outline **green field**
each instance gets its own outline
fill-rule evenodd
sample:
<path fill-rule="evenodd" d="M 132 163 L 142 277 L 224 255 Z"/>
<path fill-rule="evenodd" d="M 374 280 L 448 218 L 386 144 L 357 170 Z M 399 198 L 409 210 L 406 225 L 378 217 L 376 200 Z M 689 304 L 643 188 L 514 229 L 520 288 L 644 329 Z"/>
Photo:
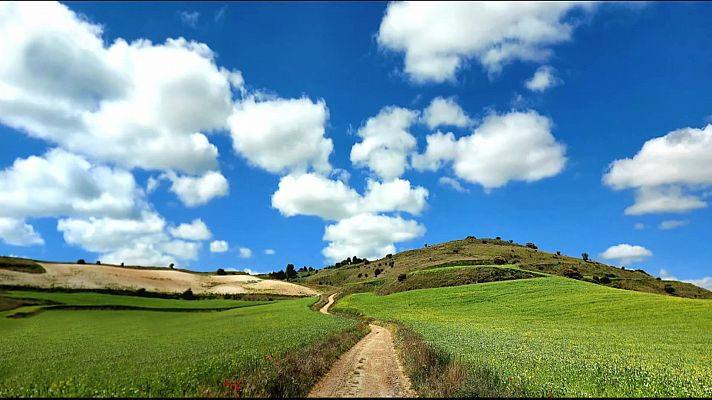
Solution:
<path fill-rule="evenodd" d="M 712 397 L 712 302 L 622 290 L 560 277 L 535 278 L 442 288 L 415 290 L 382 296 L 371 293 L 352 294 L 339 301 L 334 310 L 355 311 L 380 320 L 399 321 L 416 331 L 432 346 L 449 354 L 476 374 L 487 371 L 489 380 L 496 380 L 505 392 L 537 397 L 546 396 L 681 396 Z M 476 394 L 478 388 L 465 385 L 461 394 Z"/>
<path fill-rule="evenodd" d="M 260 384 L 267 384 L 266 376 L 286 354 L 353 327 L 356 322 L 315 312 L 308 307 L 317 299 L 280 300 L 266 303 L 230 300 L 173 300 L 85 293 L 12 292 L 9 296 L 47 300 L 70 305 L 117 305 L 173 309 L 177 307 L 208 308 L 241 307 L 217 312 L 170 312 L 151 310 L 49 310 L 33 316 L 18 319 L 0 318 L 0 397 L 35 396 L 52 397 L 75 396 L 140 396 L 203 396 L 223 393 L 222 379 L 240 379 L 244 395 L 265 394 Z"/>

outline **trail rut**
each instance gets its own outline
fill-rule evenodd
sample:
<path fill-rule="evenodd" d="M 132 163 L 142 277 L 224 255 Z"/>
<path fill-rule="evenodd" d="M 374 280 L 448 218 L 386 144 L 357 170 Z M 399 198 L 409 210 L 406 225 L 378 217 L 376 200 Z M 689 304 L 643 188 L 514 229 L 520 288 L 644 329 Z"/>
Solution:
<path fill-rule="evenodd" d="M 371 332 L 348 351 L 341 356 L 326 375 L 316 384 L 307 397 L 416 397 L 415 393 L 411 388 L 410 381 L 404 373 L 394 348 L 391 332 L 380 325 L 370 324 Z M 320 312 L 327 314 L 330 306 L 334 303 L 335 294 L 330 296 L 327 304 L 321 308 Z"/>

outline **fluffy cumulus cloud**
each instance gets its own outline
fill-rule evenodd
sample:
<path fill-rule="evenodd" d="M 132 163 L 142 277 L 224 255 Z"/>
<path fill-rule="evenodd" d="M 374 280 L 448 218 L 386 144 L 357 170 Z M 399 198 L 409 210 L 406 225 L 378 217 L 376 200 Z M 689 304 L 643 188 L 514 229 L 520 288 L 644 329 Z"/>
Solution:
<path fill-rule="evenodd" d="M 227 242 L 223 240 L 217 240 L 212 242 L 211 242 L 209 247 L 211 252 L 214 253 L 220 253 L 225 252 L 229 250 L 229 246 Z"/>
<path fill-rule="evenodd" d="M 653 255 L 652 252 L 644 247 L 638 245 L 620 244 L 608 248 L 607 250 L 600 254 L 600 257 L 609 260 L 617 260 L 620 265 L 624 266 L 635 263 L 641 262 Z"/>
<path fill-rule="evenodd" d="M 16 159 L 12 166 L 0 172 L 0 216 L 17 218 L 85 215 L 123 217 L 130 216 L 142 201 L 140 189 L 136 185 L 132 174 L 125 170 L 103 166 L 94 166 L 82 157 L 72 154 L 60 149 L 54 149 L 41 156 L 34 156 Z"/>
<path fill-rule="evenodd" d="M 431 130 L 439 126 L 454 126 L 463 128 L 472 124 L 470 117 L 466 114 L 455 100 L 451 98 L 436 97 L 431 102 L 427 108 L 423 112 L 422 119 Z"/>
<path fill-rule="evenodd" d="M 662 221 L 659 225 L 659 229 L 664 230 L 670 230 L 679 228 L 687 225 L 690 222 L 687 220 L 664 220 L 666 221 Z"/>
<path fill-rule="evenodd" d="M 238 250 L 240 259 L 241 258 L 251 258 L 252 256 L 252 250 L 246 247 L 240 247 Z"/>
<path fill-rule="evenodd" d="M 712 186 L 712 123 L 703 129 L 685 128 L 673 131 L 663 136 L 647 140 L 637 154 L 631 158 L 620 159 L 612 162 L 603 178 L 604 183 L 615 190 L 636 189 L 636 203 L 626 209 L 625 214 L 636 215 L 649 213 L 682 212 L 707 207 L 707 203 L 693 191 Z"/>
<path fill-rule="evenodd" d="M 242 155 L 252 164 L 273 173 L 279 173 L 296 171 L 305 172 L 311 168 L 324 174 L 332 170 L 328 160 L 333 147 L 332 140 L 324 137 L 326 125 L 329 115 L 325 102 L 321 100 L 314 102 L 307 98 L 291 99 L 272 98 L 260 99 L 252 96 L 236 104 L 234 111 L 229 118 L 229 125 L 235 151 Z"/>
<path fill-rule="evenodd" d="M 425 153 L 413 157 L 412 163 L 414 168 L 422 170 L 437 170 L 444 162 L 451 161 L 455 175 L 463 180 L 480 184 L 486 189 L 501 187 L 513 180 L 535 181 L 556 175 L 563 170 L 566 162 L 565 147 L 557 142 L 551 131 L 551 120 L 533 111 L 515 112 L 500 115 L 491 113 L 470 135 L 456 139 L 452 133 L 436 133 L 427 137 L 427 147 Z"/>
<path fill-rule="evenodd" d="M 419 2 L 390 2 L 380 26 L 377 39 L 381 47 L 405 54 L 405 73 L 415 82 L 441 82 L 455 79 L 457 71 L 465 66 L 470 59 L 477 59 L 490 74 L 498 73 L 504 64 L 516 60 L 540 62 L 547 60 L 552 54 L 552 45 L 570 40 L 575 24 L 568 17 L 574 9 L 589 11 L 596 6 L 591 3 L 559 2 L 451 2 L 447 1 Z"/>
<path fill-rule="evenodd" d="M 357 166 L 367 166 L 374 173 L 382 179 L 386 181 L 400 177 L 405 171 L 407 164 L 407 156 L 417 145 L 416 140 L 408 130 L 418 119 L 419 112 L 403 108 L 390 106 L 384 108 L 374 117 L 369 118 L 363 126 L 356 133 L 363 140 L 352 147 L 350 157 L 352 163 Z"/>
<path fill-rule="evenodd" d="M 372 213 L 383 212 L 402 211 L 417 215 L 421 212 L 426 205 L 428 191 L 421 187 L 412 187 L 408 180 L 397 179 L 387 182 L 380 182 L 368 179 L 366 193 L 364 197 L 340 180 L 332 180 L 317 174 L 311 173 L 297 176 L 289 175 L 282 178 L 279 184 L 279 189 L 272 195 L 272 206 L 285 216 L 306 215 L 317 216 L 327 220 L 339 220 L 353 216 L 360 213 L 368 212 Z"/>
<path fill-rule="evenodd" d="M 181 239 L 194 240 L 196 241 L 207 240 L 211 238 L 212 234 L 206 224 L 200 218 L 194 220 L 189 224 L 187 223 L 183 223 L 176 227 L 169 230 L 172 236 Z"/>
<path fill-rule="evenodd" d="M 342 260 L 355 255 L 372 259 L 379 258 L 391 253 L 396 253 L 394 243 L 411 240 L 421 236 L 425 233 L 425 227 L 415 221 L 402 219 L 403 218 L 368 214 L 361 214 L 342 220 L 335 224 L 327 226 L 325 230 L 324 240 L 331 242 L 322 252 L 326 258 L 334 262 Z"/>
<path fill-rule="evenodd" d="M 525 82 L 525 85 L 529 90 L 537 92 L 542 92 L 561 83 L 560 79 L 555 76 L 555 72 L 553 68 L 549 66 L 542 66 L 537 69 L 532 78 Z"/>
<path fill-rule="evenodd" d="M 229 184 L 226 178 L 220 172 L 214 171 L 209 171 L 202 175 L 197 177 L 185 176 L 180 176 L 171 171 L 162 176 L 172 181 L 170 190 L 176 194 L 183 204 L 189 207 L 193 207 L 206 204 L 214 198 L 226 196 L 229 192 Z"/>
<path fill-rule="evenodd" d="M 0 240 L 7 244 L 17 246 L 44 245 L 44 240 L 34 229 L 31 225 L 27 224 L 24 220 L 12 218 L 8 218 L 0 217 Z"/>
<path fill-rule="evenodd" d="M 174 169 L 189 173 L 200 173 L 217 168 L 217 149 L 202 132 L 224 128 L 232 107 L 231 83 L 239 82 L 237 74 L 217 67 L 212 51 L 204 44 L 177 38 L 158 45 L 142 39 L 130 43 L 120 38 L 107 46 L 102 39 L 102 28 L 81 18 L 60 3 L 19 3 L 3 3 L 0 7 L 0 37 L 13 39 L 0 42 L 3 63 L 0 67 L 0 122 L 93 159 L 122 165 L 128 168 L 159 169 Z"/>
<path fill-rule="evenodd" d="M 123 262 L 127 264 L 166 266 L 177 263 L 176 259 L 187 260 L 197 260 L 200 243 L 171 239 L 166 230 L 166 223 L 164 219 L 154 212 L 144 211 L 140 218 L 130 219 L 124 219 L 105 217 L 100 218 L 92 217 L 83 219 L 75 218 L 60 219 L 57 226 L 58 230 L 63 233 L 64 239 L 68 244 L 80 246 L 86 250 L 100 254 L 100 259 L 105 262 L 112 263 L 119 263 Z"/>

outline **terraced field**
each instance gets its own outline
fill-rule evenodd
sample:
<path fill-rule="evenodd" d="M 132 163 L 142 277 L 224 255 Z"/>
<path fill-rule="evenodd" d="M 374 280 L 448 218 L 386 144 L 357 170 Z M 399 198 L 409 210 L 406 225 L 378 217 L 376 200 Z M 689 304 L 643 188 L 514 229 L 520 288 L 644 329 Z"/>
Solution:
<path fill-rule="evenodd" d="M 226 300 L 170 300 L 86 293 L 10 292 L 10 298 L 32 298 L 72 305 L 90 305 L 147 307 L 152 310 L 50 310 L 24 318 L 0 318 L 0 397 L 36 396 L 51 397 L 78 396 L 125 396 L 129 397 L 180 396 L 225 396 L 228 389 L 233 396 L 238 385 L 241 396 L 268 396 L 283 389 L 272 385 L 280 385 L 285 378 L 275 377 L 284 365 L 307 364 L 314 361 L 302 351 L 332 336 L 353 328 L 356 322 L 315 312 L 309 308 L 316 298 L 262 302 Z M 154 310 L 162 308 L 174 311 L 178 307 L 231 308 L 220 312 L 168 312 Z M 305 383 L 305 391 L 314 382 Z M 231 386 L 223 386 L 226 378 Z M 283 362 L 291 356 L 291 363 Z"/>
<path fill-rule="evenodd" d="M 336 303 L 335 311 L 358 312 L 380 320 L 400 321 L 421 335 L 429 345 L 450 355 L 465 366 L 467 378 L 460 388 L 460 395 L 480 395 L 483 382 L 495 387 L 500 395 L 551 396 L 679 396 L 712 397 L 712 302 L 622 290 L 560 277 L 534 278 L 431 289 L 413 290 L 384 296 L 368 293 L 351 294 Z"/>

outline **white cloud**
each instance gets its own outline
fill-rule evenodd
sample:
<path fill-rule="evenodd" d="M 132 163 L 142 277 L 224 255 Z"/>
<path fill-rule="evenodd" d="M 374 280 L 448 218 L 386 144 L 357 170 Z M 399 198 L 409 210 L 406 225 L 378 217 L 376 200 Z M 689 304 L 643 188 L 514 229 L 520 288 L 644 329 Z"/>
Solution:
<path fill-rule="evenodd" d="M 190 27 L 195 28 L 199 19 L 200 15 L 201 14 L 197 11 L 180 11 L 179 14 L 182 23 Z"/>
<path fill-rule="evenodd" d="M 229 246 L 227 242 L 223 240 L 217 240 L 210 243 L 210 251 L 213 253 L 220 253 L 225 252 L 229 250 Z"/>
<path fill-rule="evenodd" d="M 197 259 L 200 244 L 178 240 L 171 240 L 166 231 L 166 224 L 164 219 L 156 213 L 149 211 L 143 211 L 140 219 L 92 218 L 85 219 L 69 218 L 59 220 L 57 226 L 58 231 L 63 232 L 64 240 L 69 244 L 79 246 L 88 251 L 100 253 L 99 259 L 105 262 L 114 263 L 126 262 L 126 264 L 167 266 L 172 263 L 177 264 L 176 259 L 192 260 Z"/>
<path fill-rule="evenodd" d="M 6 218 L 0 217 L 0 240 L 8 244 L 16 246 L 44 245 L 44 241 L 41 236 L 37 233 L 31 225 L 26 224 L 24 220 L 11 218 Z"/>
<path fill-rule="evenodd" d="M 645 142 L 641 149 L 634 157 L 617 160 L 611 163 L 607 172 L 603 177 L 603 182 L 615 190 L 619 190 L 631 188 L 637 191 L 635 204 L 626 209 L 626 214 L 635 215 L 647 213 L 684 212 L 707 207 L 707 203 L 689 192 L 693 190 L 712 186 L 712 123 L 703 129 L 689 128 L 678 129 L 663 136 L 651 139 Z"/>
<path fill-rule="evenodd" d="M 608 248 L 605 252 L 601 253 L 602 258 L 611 260 L 618 260 L 619 264 L 623 266 L 643 261 L 654 254 L 651 251 L 642 246 L 626 244 L 619 244 Z"/>
<path fill-rule="evenodd" d="M 309 98 L 289 99 L 276 98 L 259 101 L 254 97 L 250 97 L 235 105 L 234 113 L 228 119 L 235 151 L 242 155 L 252 164 L 273 173 L 295 172 L 306 172 L 310 167 L 319 172 L 328 173 L 332 168 L 328 160 L 333 147 L 332 140 L 324 137 L 326 123 L 329 117 L 329 113 L 324 101 L 312 102 Z"/>
<path fill-rule="evenodd" d="M 339 220 L 350 217 L 363 212 L 379 212 L 402 211 L 417 215 L 421 212 L 426 205 L 428 191 L 421 187 L 412 187 L 408 180 L 396 179 L 384 183 L 368 179 L 367 184 L 367 190 L 364 196 L 359 195 L 356 191 L 341 181 L 329 179 L 315 173 L 310 173 L 297 176 L 287 175 L 280 180 L 279 187 L 272 197 L 272 206 L 280 211 L 284 216 L 306 215 L 317 216 L 327 220 Z"/>
<path fill-rule="evenodd" d="M 690 222 L 686 220 L 664 220 L 666 221 L 662 221 L 659 225 L 659 229 L 664 230 L 670 230 L 685 226 Z"/>
<path fill-rule="evenodd" d="M 439 178 L 438 183 L 442 185 L 450 187 L 456 191 L 464 193 L 469 193 L 469 189 L 463 187 L 458 180 L 448 177 L 444 176 Z"/>
<path fill-rule="evenodd" d="M 634 229 L 638 230 L 642 230 L 645 229 L 645 225 L 642 223 L 638 223 L 634 224 Z"/>
<path fill-rule="evenodd" d="M 354 145 L 351 150 L 350 158 L 352 163 L 357 166 L 367 166 L 383 180 L 388 181 L 399 177 L 404 173 L 407 166 L 407 155 L 416 147 L 417 143 L 415 139 L 408 130 L 417 120 L 419 112 L 399 107 L 390 106 L 382 108 L 377 115 L 368 119 L 364 125 L 357 131 L 357 135 L 362 138 L 361 142 Z"/>
<path fill-rule="evenodd" d="M 226 178 L 220 172 L 210 171 L 199 177 L 179 176 L 170 171 L 162 176 L 173 182 L 170 190 L 176 194 L 183 204 L 189 207 L 193 207 L 205 204 L 217 197 L 226 196 L 229 192 L 229 184 Z"/>
<path fill-rule="evenodd" d="M 248 248 L 244 247 L 242 247 L 238 249 L 239 251 L 239 257 L 242 258 L 251 258 L 252 256 L 252 250 Z"/>
<path fill-rule="evenodd" d="M 533 111 L 526 112 L 511 112 L 503 115 L 491 114 L 470 135 L 456 139 L 452 133 L 445 134 L 438 132 L 427 137 L 428 146 L 425 153 L 413 157 L 413 166 L 417 169 L 438 169 L 444 161 L 452 161 L 455 175 L 464 180 L 482 185 L 487 190 L 503 186 L 512 180 L 535 181 L 556 175 L 562 171 L 566 162 L 565 147 L 557 141 L 551 133 L 551 120 Z"/>
<path fill-rule="evenodd" d="M 248 273 L 250 275 L 257 275 L 260 273 L 249 268 L 245 268 L 241 271 Z"/>
<path fill-rule="evenodd" d="M 174 169 L 188 173 L 201 173 L 217 168 L 217 149 L 202 132 L 225 128 L 226 120 L 232 109 L 231 83 L 237 74 L 218 67 L 207 45 L 178 38 L 155 45 L 143 38 L 130 43 L 119 38 L 109 45 L 104 44 L 101 27 L 85 20 L 60 3 L 17 3 L 0 4 L 0 37 L 13 39 L 0 41 L 0 53 L 4 56 L 0 68 L 0 122 L 38 138 L 57 144 L 74 153 L 85 155 L 96 161 L 116 163 L 125 167 L 158 170 Z"/>
<path fill-rule="evenodd" d="M 431 102 L 429 106 L 424 110 L 422 118 L 429 128 L 433 129 L 439 126 L 454 126 L 463 128 L 471 125 L 473 121 L 469 117 L 455 101 L 453 98 L 436 97 Z"/>
<path fill-rule="evenodd" d="M 596 6 L 592 3 L 558 2 L 434 2 L 393 2 L 389 4 L 380 26 L 377 38 L 379 45 L 384 48 L 405 53 L 405 72 L 414 82 L 442 82 L 455 79 L 457 71 L 464 67 L 469 59 L 476 58 L 490 74 L 498 73 L 504 64 L 516 60 L 543 62 L 551 56 L 551 45 L 571 40 L 574 24 L 566 19 L 570 11 L 575 9 L 590 11 Z"/>
<path fill-rule="evenodd" d="M 265 249 L 264 252 L 266 255 L 272 255 L 276 254 L 275 250 L 273 249 Z"/>
<path fill-rule="evenodd" d="M 526 81 L 525 85 L 529 90 L 534 91 L 542 92 L 554 86 L 558 85 L 561 81 L 554 74 L 554 69 L 549 66 L 542 66 L 537 69 L 535 73 L 530 80 Z"/>
<path fill-rule="evenodd" d="M 422 236 L 425 232 L 425 227 L 412 220 L 406 220 L 399 217 L 391 217 L 380 215 L 360 214 L 326 227 L 323 239 L 331 243 L 321 252 L 333 263 L 353 256 L 364 257 L 371 259 L 379 258 L 391 253 L 395 253 L 395 243 L 410 240 Z"/>
<path fill-rule="evenodd" d="M 690 283 L 699 287 L 712 291 L 712 276 L 703 277 L 699 279 L 680 280 L 669 272 L 668 270 L 664 269 L 660 269 L 659 273 L 659 277 L 663 280 L 678 280 L 684 282 Z"/>
<path fill-rule="evenodd" d="M 635 197 L 635 203 L 631 206 L 627 207 L 624 212 L 627 215 L 638 215 L 654 213 L 683 213 L 693 210 L 707 207 L 707 203 L 696 196 L 684 194 L 680 187 L 672 186 L 668 187 L 663 186 L 659 187 L 642 187 L 637 190 Z"/>
<path fill-rule="evenodd" d="M 131 174 L 124 170 L 92 165 L 83 158 L 60 149 L 54 149 L 41 156 L 31 156 L 25 159 L 17 158 L 12 166 L 0 172 L 0 216 L 19 218 L 32 217 L 70 216 L 84 215 L 124 217 L 133 214 L 137 206 L 142 203 L 142 195 Z"/>
<path fill-rule="evenodd" d="M 169 229 L 170 234 L 175 237 L 181 239 L 200 241 L 203 240 L 207 240 L 211 238 L 212 234 L 205 223 L 200 218 L 193 220 L 190 224 L 184 223 L 180 224 L 177 228 L 173 228 Z"/>

